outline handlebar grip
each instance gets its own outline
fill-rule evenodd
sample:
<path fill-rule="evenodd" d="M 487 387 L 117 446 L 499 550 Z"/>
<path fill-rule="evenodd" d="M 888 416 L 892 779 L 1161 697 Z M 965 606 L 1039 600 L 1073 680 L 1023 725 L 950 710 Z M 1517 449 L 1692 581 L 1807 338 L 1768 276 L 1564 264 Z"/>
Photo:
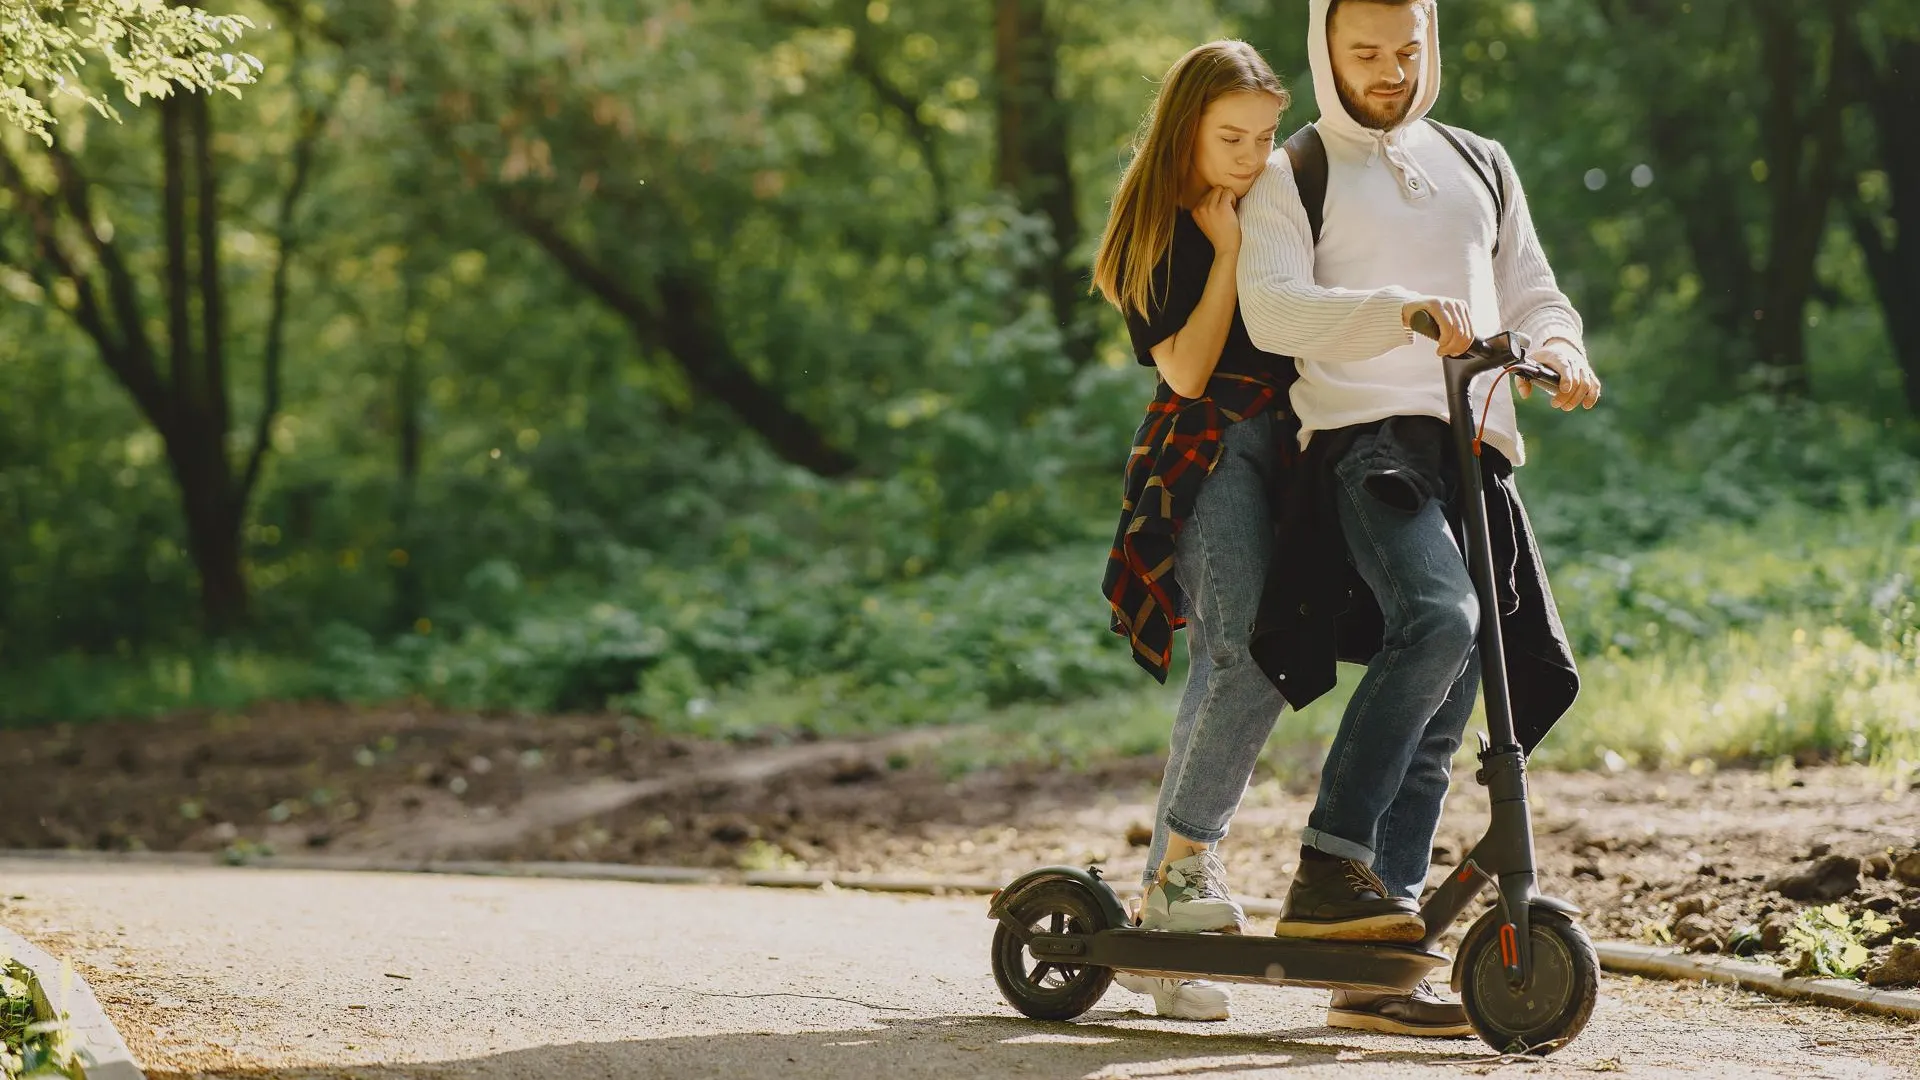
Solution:
<path fill-rule="evenodd" d="M 1514 376 L 1525 379 L 1554 391 L 1560 388 L 1557 374 L 1543 365 L 1531 362 L 1518 363 L 1507 368 Z"/>
<path fill-rule="evenodd" d="M 1415 311 L 1409 322 L 1410 328 L 1418 334 L 1437 341 L 1440 336 L 1440 328 L 1431 313 L 1423 309 Z"/>

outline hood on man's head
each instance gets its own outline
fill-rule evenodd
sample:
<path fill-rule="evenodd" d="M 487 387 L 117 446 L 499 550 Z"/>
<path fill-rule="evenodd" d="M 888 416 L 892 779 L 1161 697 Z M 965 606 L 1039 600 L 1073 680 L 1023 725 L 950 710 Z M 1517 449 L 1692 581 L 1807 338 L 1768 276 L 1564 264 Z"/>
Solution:
<path fill-rule="evenodd" d="M 1323 136 L 1341 136 L 1371 140 L 1373 132 L 1350 114 L 1344 104 L 1334 72 L 1328 37 L 1330 12 L 1335 0 L 1311 0 L 1308 33 L 1309 54 L 1315 94 L 1321 117 L 1315 122 Z M 1437 21 L 1437 4 L 1430 0 L 1411 0 L 1426 8 L 1426 34 L 1414 100 L 1408 112 L 1393 130 L 1402 130 L 1424 118 L 1436 102 L 1441 84 L 1441 65 Z M 1342 0 L 1349 4 L 1367 3 L 1372 0 Z"/>

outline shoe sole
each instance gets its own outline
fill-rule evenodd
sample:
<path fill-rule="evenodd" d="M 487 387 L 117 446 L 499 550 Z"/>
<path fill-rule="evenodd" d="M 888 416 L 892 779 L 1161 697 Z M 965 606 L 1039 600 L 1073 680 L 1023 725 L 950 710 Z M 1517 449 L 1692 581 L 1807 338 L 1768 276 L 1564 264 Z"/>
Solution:
<path fill-rule="evenodd" d="M 1215 1010 L 1191 1010 L 1183 1012 L 1174 1007 L 1171 1001 L 1163 1002 L 1161 996 L 1151 985 L 1158 977 L 1132 975 L 1128 973 L 1116 973 L 1114 983 L 1127 991 L 1148 996 L 1154 1001 L 1156 1014 L 1161 1018 L 1201 1022 L 1215 1022 L 1230 1019 L 1230 1004 L 1222 1006 Z"/>
<path fill-rule="evenodd" d="M 1475 1034 L 1469 1023 L 1421 1026 L 1370 1013 L 1330 1010 L 1326 1018 L 1327 1027 L 1420 1037 L 1443 1038 L 1469 1037 Z"/>
<path fill-rule="evenodd" d="M 1427 929 L 1421 917 L 1408 915 L 1389 915 L 1329 923 L 1321 923 L 1283 920 L 1275 926 L 1275 937 L 1319 940 L 1358 941 L 1404 944 L 1417 943 L 1425 938 Z"/>
<path fill-rule="evenodd" d="M 1139 925 L 1140 930 L 1159 930 L 1164 934 L 1246 934 L 1246 922 L 1236 922 L 1227 926 L 1152 926 L 1141 921 Z"/>

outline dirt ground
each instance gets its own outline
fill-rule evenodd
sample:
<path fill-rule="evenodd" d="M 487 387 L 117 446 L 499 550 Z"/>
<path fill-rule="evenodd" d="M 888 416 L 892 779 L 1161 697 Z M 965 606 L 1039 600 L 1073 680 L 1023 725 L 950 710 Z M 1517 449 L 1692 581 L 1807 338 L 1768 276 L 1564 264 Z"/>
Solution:
<path fill-rule="evenodd" d="M 429 710 L 280 705 L 239 715 L 181 716 L 161 721 L 0 732 L 0 770 L 35 782 L 0 785 L 0 847 L 358 854 L 577 860 L 759 869 L 792 868 L 1005 880 L 1039 863 L 1101 863 L 1120 882 L 1139 873 L 1160 762 L 1152 757 L 1109 761 L 1080 772 L 1037 764 L 960 772 L 932 732 L 866 743 L 721 744 L 664 736 L 623 718 L 485 716 Z M 1892 925 L 1875 938 L 1877 963 L 1897 936 L 1920 936 L 1920 845 L 1920 789 L 1867 767 L 1818 766 L 1774 771 L 1536 773 L 1532 778 L 1543 889 L 1581 905 L 1594 936 L 1777 954 L 1792 915 L 1823 902 L 1840 902 L 1851 916 L 1872 910 Z M 1250 792 L 1222 849 L 1239 896 L 1282 897 L 1312 793 L 1261 778 Z M 1484 792 L 1459 774 L 1434 858 L 1437 880 L 1486 820 Z"/>

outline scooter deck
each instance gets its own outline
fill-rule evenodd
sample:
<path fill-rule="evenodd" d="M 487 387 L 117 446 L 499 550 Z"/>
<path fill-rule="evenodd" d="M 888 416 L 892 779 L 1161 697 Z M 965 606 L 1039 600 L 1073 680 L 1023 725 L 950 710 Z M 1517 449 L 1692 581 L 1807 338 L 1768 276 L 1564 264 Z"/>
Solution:
<path fill-rule="evenodd" d="M 1173 932 L 1122 928 L 1087 934 L 1035 934 L 1027 946 L 1034 959 L 1064 965 L 1093 965 L 1142 974 L 1260 984 L 1311 986 L 1367 992 L 1406 992 L 1452 959 L 1445 954 L 1408 945 L 1280 938 L 1276 936 Z"/>

